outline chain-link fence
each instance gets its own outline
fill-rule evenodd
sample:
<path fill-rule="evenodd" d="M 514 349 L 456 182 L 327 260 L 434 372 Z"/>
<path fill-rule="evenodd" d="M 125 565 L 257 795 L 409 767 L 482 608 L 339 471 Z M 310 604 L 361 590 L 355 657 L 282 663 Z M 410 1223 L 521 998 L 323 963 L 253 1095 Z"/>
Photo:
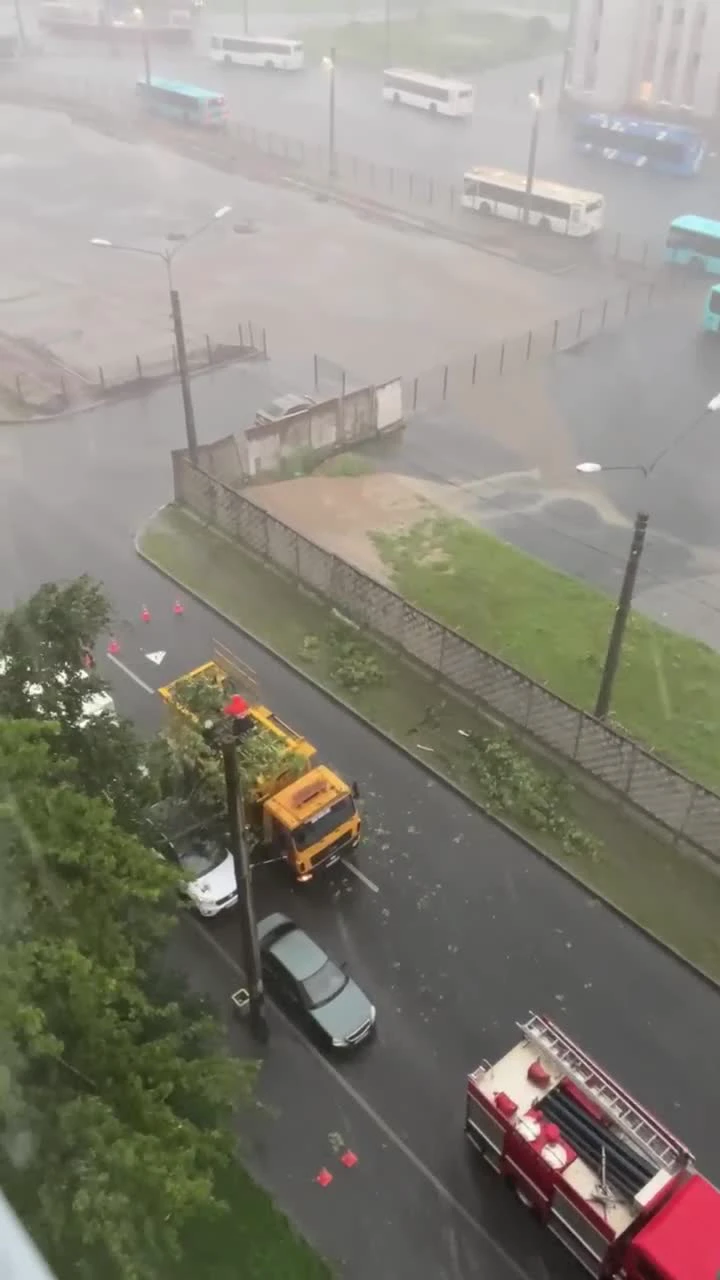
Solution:
<path fill-rule="evenodd" d="M 184 453 L 173 454 L 175 496 L 176 500 L 337 606 L 344 614 L 421 663 L 478 710 L 492 711 L 616 791 L 645 815 L 660 823 L 677 838 L 720 861 L 720 797 L 654 757 L 650 752 L 587 713 L 557 697 L 536 682 L 459 635 L 339 557 L 323 549 L 267 513 L 248 497 L 192 465 Z"/>

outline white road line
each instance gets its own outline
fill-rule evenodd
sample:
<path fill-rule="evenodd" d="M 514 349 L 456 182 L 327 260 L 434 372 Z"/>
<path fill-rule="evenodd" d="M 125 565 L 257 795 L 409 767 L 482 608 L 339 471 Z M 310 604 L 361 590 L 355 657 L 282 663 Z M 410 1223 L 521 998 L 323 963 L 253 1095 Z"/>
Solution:
<path fill-rule="evenodd" d="M 293 1023 L 273 1001 L 273 1008 L 294 1037 L 338 1085 L 356 1104 L 416 1170 L 433 1188 L 440 1198 L 454 1210 L 470 1228 L 490 1246 L 513 1274 L 521 1280 L 531 1280 L 530 1274 L 517 1262 L 476 1218 L 454 1197 L 452 1193 L 432 1172 L 361 1094 L 340 1074 L 326 1057 L 299 1033 Z M 244 981 L 245 977 L 242 967 L 213 935 L 192 915 L 188 914 L 187 920 L 230 968 Z M 465 1141 L 461 1133 L 458 1141 Z"/>
<path fill-rule="evenodd" d="M 343 859 L 343 865 L 345 869 L 353 874 L 374 893 L 379 893 L 379 887 L 373 882 L 360 870 L 351 862 Z"/>
<path fill-rule="evenodd" d="M 114 654 L 107 653 L 107 657 L 111 661 L 126 675 L 147 693 L 154 696 L 157 690 L 148 684 L 125 664 Z"/>

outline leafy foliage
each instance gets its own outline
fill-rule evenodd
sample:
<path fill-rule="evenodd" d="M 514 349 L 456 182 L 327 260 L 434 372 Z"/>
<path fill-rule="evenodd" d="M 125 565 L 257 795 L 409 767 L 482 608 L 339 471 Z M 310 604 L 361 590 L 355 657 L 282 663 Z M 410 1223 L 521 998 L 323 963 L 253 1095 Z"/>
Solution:
<path fill-rule="evenodd" d="M 600 845 L 567 815 L 572 789 L 564 780 L 550 778 L 533 764 L 528 757 L 515 750 L 507 738 L 485 738 L 473 733 L 468 740 L 470 773 L 481 790 L 483 801 L 489 810 L 515 820 L 533 831 L 547 833 L 556 838 L 565 853 L 596 858 Z"/>
<path fill-rule="evenodd" d="M 381 685 L 385 678 L 382 668 L 373 653 L 372 649 L 361 640 L 347 624 L 340 624 L 333 629 L 331 637 L 332 656 L 330 666 L 330 674 L 337 683 L 349 691 L 355 693 L 373 686 Z"/>
<path fill-rule="evenodd" d="M 174 922 L 177 875 L 117 825 L 109 803 L 77 792 L 67 781 L 67 770 L 54 762 L 50 744 L 59 731 L 55 725 L 0 721 L 0 842 L 3 918 L 0 960 L 3 1057 L 9 1068 L 0 1097 L 0 1177 L 4 1188 L 59 1275 L 154 1280 L 161 1262 L 179 1253 L 182 1225 L 199 1214 L 215 1216 L 224 1210 L 214 1197 L 215 1179 L 233 1156 L 226 1128 L 235 1100 L 250 1093 L 252 1070 L 228 1059 L 219 1046 L 213 1022 L 192 1009 L 181 991 L 159 999 L 155 971 L 158 948 Z"/>

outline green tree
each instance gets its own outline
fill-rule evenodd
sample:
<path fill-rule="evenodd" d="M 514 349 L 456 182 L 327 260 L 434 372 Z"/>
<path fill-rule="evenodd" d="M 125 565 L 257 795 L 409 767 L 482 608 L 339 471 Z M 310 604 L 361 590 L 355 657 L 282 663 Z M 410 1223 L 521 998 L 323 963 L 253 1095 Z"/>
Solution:
<path fill-rule="evenodd" d="M 60 760 L 56 748 L 63 731 L 61 724 L 0 720 L 0 888 L 3 926 L 0 935 L 0 1047 L 5 1070 L 0 1076 L 0 1177 L 4 1189 L 60 1279 L 154 1280 L 169 1271 L 188 1223 L 221 1215 L 225 1208 L 215 1194 L 216 1181 L 233 1159 L 229 1127 L 233 1107 L 251 1093 L 254 1068 L 231 1060 L 220 1046 L 215 1023 L 192 1004 L 177 983 L 171 991 L 159 965 L 163 944 L 174 924 L 178 884 L 175 872 L 118 825 L 109 802 L 76 790 L 74 762 Z"/>
<path fill-rule="evenodd" d="M 86 660 L 110 622 L 111 610 L 102 588 L 85 575 L 65 584 L 46 583 L 24 603 L 0 619 L 0 716 L 54 721 L 59 731 L 48 742 L 49 751 L 59 761 L 73 762 L 76 786 L 90 795 L 106 797 L 113 804 L 119 821 L 129 830 L 138 830 L 141 812 L 156 796 L 151 776 L 143 767 L 146 750 L 130 724 L 109 711 L 87 716 L 87 701 L 90 695 L 110 692 L 94 668 L 87 669 Z"/>

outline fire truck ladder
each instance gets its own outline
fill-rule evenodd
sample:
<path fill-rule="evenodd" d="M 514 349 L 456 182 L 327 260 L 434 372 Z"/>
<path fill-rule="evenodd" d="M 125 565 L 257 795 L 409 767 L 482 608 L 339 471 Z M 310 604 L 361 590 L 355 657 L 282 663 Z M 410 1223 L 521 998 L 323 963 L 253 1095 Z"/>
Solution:
<path fill-rule="evenodd" d="M 674 1172 L 693 1163 L 692 1154 L 661 1125 L 635 1103 L 547 1018 L 532 1013 L 527 1022 L 518 1024 L 526 1040 L 532 1044 L 566 1076 L 591 1097 L 636 1148 L 647 1156 L 653 1168 Z"/>

